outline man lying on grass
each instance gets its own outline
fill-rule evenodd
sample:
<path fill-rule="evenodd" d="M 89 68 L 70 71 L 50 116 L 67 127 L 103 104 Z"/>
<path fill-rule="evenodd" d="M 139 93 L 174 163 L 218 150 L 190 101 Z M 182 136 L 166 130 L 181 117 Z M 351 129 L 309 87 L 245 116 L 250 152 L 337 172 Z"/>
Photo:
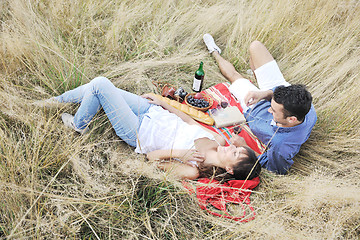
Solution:
<path fill-rule="evenodd" d="M 317 119 L 316 113 L 312 104 L 312 96 L 303 85 L 290 85 L 284 78 L 275 60 L 263 44 L 258 41 L 253 42 L 250 46 L 250 66 L 260 87 L 258 88 L 236 71 L 233 65 L 222 57 L 220 48 L 215 44 L 214 40 L 210 34 L 206 34 L 202 37 L 209 51 L 218 63 L 220 70 L 227 80 L 231 82 L 230 91 L 240 102 L 248 124 L 253 133 L 267 146 L 266 151 L 260 155 L 259 160 L 260 164 L 265 168 L 271 171 L 284 175 L 293 164 L 293 158 L 299 151 L 301 146 L 308 138 Z M 234 135 L 232 140 L 235 145 L 237 144 L 236 136 Z M 239 139 L 239 143 L 244 142 Z"/>

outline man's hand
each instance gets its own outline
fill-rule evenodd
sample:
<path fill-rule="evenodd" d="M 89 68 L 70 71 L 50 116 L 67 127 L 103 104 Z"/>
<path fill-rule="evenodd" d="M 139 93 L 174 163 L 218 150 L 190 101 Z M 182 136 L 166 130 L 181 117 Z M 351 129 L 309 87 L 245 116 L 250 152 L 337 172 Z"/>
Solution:
<path fill-rule="evenodd" d="M 244 99 L 247 106 L 249 106 L 255 104 L 261 100 L 264 99 L 269 100 L 271 99 L 273 95 L 273 91 L 271 90 L 268 90 L 264 91 L 249 91 L 245 97 Z"/>
<path fill-rule="evenodd" d="M 237 147 L 243 146 L 247 146 L 246 141 L 244 140 L 245 139 L 233 133 L 231 133 L 231 138 L 230 140 L 231 144 L 235 145 Z"/>

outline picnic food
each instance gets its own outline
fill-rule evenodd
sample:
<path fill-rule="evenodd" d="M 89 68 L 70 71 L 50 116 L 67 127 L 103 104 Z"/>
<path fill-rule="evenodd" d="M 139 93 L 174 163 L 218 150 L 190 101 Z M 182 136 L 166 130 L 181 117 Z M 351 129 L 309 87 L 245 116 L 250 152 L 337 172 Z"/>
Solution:
<path fill-rule="evenodd" d="M 161 100 L 167 103 L 171 106 L 187 114 L 193 118 L 194 119 L 198 121 L 209 125 L 213 125 L 214 123 L 214 119 L 208 115 L 203 112 L 196 109 L 185 104 L 182 104 L 174 100 L 168 99 L 170 98 L 162 97 L 161 95 L 153 94 L 152 95 Z"/>
<path fill-rule="evenodd" d="M 203 98 L 203 94 L 201 93 L 196 93 L 194 96 L 195 99 L 202 99 Z"/>
<path fill-rule="evenodd" d="M 185 98 L 185 103 L 190 106 L 196 109 L 201 111 L 205 111 L 209 109 L 213 104 L 213 101 L 208 95 L 199 93 L 189 93 Z"/>
<path fill-rule="evenodd" d="M 208 102 L 203 98 L 196 98 L 195 96 L 189 95 L 187 98 L 187 103 L 188 103 L 193 106 L 200 108 L 205 108 L 209 107 L 209 102 Z"/>

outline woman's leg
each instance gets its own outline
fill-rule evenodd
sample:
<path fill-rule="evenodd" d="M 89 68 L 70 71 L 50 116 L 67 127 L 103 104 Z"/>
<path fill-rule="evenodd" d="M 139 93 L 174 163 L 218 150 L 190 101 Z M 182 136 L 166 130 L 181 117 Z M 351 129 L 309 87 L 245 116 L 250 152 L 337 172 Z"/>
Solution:
<path fill-rule="evenodd" d="M 61 95 L 54 97 L 55 100 L 61 103 L 81 103 L 83 97 L 87 88 L 91 83 L 90 81 L 89 83 L 82 85 L 74 89 L 67 91 Z"/>
<path fill-rule="evenodd" d="M 95 115 L 102 106 L 113 127 L 117 135 L 130 145 L 132 146 L 136 146 L 137 132 L 143 114 L 147 112 L 150 106 L 147 100 L 137 95 L 125 91 L 115 87 L 107 78 L 99 77 L 94 79 L 89 83 L 67 92 L 60 96 L 62 101 L 81 102 L 81 104 L 74 118 L 75 127 L 79 129 L 85 129 Z"/>

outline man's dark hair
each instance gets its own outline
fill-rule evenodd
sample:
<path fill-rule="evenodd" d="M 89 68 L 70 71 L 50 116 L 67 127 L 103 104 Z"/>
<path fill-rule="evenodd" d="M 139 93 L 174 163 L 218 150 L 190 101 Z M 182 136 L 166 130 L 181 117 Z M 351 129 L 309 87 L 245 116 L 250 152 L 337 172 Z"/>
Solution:
<path fill-rule="evenodd" d="M 302 122 L 309 111 L 311 107 L 312 99 L 310 92 L 308 92 L 305 86 L 300 84 L 291 85 L 286 87 L 282 86 L 277 87 L 274 91 L 273 98 L 275 102 L 284 106 L 284 117 L 296 116 L 298 120 Z"/>

